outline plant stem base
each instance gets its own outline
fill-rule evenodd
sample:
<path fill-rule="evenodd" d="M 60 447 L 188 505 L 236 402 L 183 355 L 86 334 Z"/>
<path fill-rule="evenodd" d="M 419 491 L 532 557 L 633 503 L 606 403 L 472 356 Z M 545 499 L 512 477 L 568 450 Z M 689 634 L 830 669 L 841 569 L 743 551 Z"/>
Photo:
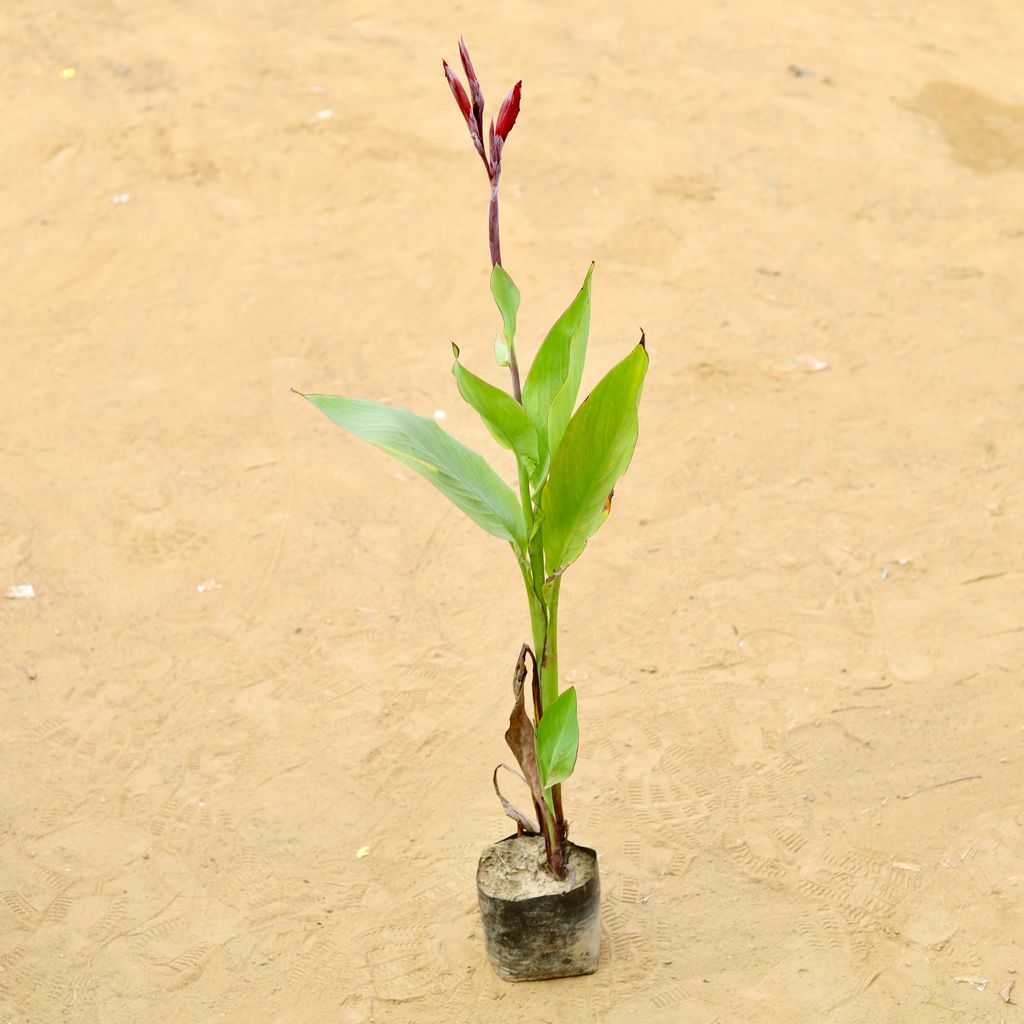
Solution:
<path fill-rule="evenodd" d="M 600 941 L 600 887 L 596 851 L 570 843 L 566 845 L 571 876 L 560 883 L 546 866 L 543 837 L 537 836 L 512 836 L 487 848 L 481 856 L 477 873 L 477 889 L 488 956 L 496 973 L 507 981 L 531 981 L 591 974 L 598 968 Z"/>

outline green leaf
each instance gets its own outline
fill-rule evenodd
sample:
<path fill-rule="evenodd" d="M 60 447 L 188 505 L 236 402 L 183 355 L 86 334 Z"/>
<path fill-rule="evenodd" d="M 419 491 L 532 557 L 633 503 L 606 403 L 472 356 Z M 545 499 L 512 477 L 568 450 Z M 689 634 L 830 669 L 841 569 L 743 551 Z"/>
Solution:
<path fill-rule="evenodd" d="M 519 290 L 510 277 L 500 264 L 495 264 L 492 269 L 490 284 L 492 295 L 502 315 L 504 328 L 504 337 L 507 347 L 511 350 L 514 346 L 517 316 L 521 298 Z"/>
<path fill-rule="evenodd" d="M 638 406 L 648 363 L 643 337 L 640 343 L 599 382 L 569 423 L 562 444 L 552 458 L 549 479 L 540 499 L 544 515 L 543 537 L 547 572 L 551 575 L 561 572 L 579 556 L 589 539 L 606 519 L 611 507 L 611 497 L 616 482 L 629 466 L 638 436 Z"/>
<path fill-rule="evenodd" d="M 525 523 L 522 509 L 512 490 L 494 471 L 480 455 L 458 442 L 438 426 L 434 420 L 372 401 L 325 395 L 304 395 L 307 399 L 340 426 L 395 457 L 430 482 L 476 523 L 489 533 L 516 545 L 520 551 L 526 550 Z"/>
<path fill-rule="evenodd" d="M 494 438 L 504 447 L 513 451 L 528 472 L 532 472 L 538 461 L 538 441 L 536 428 L 523 408 L 511 395 L 478 377 L 463 367 L 459 361 L 459 349 L 453 344 L 454 357 L 453 371 L 462 397 L 478 412 Z"/>
<path fill-rule="evenodd" d="M 579 740 L 576 691 L 574 687 L 570 687 L 551 703 L 541 716 L 536 738 L 537 758 L 542 785 L 545 790 L 567 779 L 572 773 L 577 759 Z"/>
<path fill-rule="evenodd" d="M 557 451 L 573 412 L 581 383 L 589 334 L 591 303 L 591 281 L 594 265 L 590 265 L 579 293 L 551 329 L 539 349 L 523 387 L 523 404 L 537 428 L 541 438 L 541 460 Z"/>
<path fill-rule="evenodd" d="M 494 352 L 496 361 L 500 367 L 508 367 L 510 364 L 510 352 L 508 344 L 501 333 L 497 333 L 495 337 L 494 348 Z"/>

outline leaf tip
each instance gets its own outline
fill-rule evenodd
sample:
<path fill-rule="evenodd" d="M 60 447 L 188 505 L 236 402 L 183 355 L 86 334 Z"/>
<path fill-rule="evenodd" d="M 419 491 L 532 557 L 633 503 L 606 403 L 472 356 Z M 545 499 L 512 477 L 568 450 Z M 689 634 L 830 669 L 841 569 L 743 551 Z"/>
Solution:
<path fill-rule="evenodd" d="M 643 348 L 646 353 L 646 336 L 644 330 L 641 325 L 641 338 L 639 342 L 639 346 Z"/>
<path fill-rule="evenodd" d="M 458 359 L 460 354 L 460 350 L 456 343 L 453 341 L 451 345 L 454 357 Z"/>

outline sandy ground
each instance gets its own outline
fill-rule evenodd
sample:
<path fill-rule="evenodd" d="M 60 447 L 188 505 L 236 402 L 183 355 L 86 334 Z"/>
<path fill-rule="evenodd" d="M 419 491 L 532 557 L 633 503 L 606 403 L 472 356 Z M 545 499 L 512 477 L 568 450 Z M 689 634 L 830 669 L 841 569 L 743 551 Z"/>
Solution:
<path fill-rule="evenodd" d="M 838 3 L 794 0 L 576 5 L 504 4 L 492 15 L 409 4 L 5 2 L 0 60 L 3 261 L 0 436 L 0 587 L 32 583 L 36 599 L 1 599 L 0 1022 L 190 1022 L 849 1022 L 1016 1021 L 1024 995 L 1024 575 L 1024 175 L 1023 22 L 1017 0 Z M 466 32 L 491 105 L 521 76 L 524 112 L 505 153 L 505 262 L 525 293 L 520 343 L 525 357 L 597 259 L 589 384 L 646 329 L 652 358 L 636 458 L 608 522 L 563 586 L 562 672 L 579 686 L 583 752 L 566 800 L 576 840 L 599 848 L 606 900 L 603 966 L 591 978 L 515 988 L 496 980 L 485 963 L 472 880 L 479 849 L 508 831 L 491 790 L 526 613 L 512 557 L 410 473 L 333 427 L 288 389 L 339 391 L 447 413 L 446 427 L 472 445 L 493 449 L 451 382 L 449 340 L 496 382 L 484 219 L 487 189 L 440 72 Z"/>

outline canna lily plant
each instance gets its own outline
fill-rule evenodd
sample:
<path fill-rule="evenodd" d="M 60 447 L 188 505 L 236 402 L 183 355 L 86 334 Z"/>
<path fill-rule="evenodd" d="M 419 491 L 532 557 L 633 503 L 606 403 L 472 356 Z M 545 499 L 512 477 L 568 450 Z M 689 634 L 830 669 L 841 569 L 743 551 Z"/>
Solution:
<path fill-rule="evenodd" d="M 514 706 L 505 736 L 531 794 L 536 821 L 515 808 L 501 795 L 494 770 L 494 785 L 506 813 L 516 821 L 518 833 L 542 834 L 549 870 L 560 880 L 570 872 L 566 856 L 568 828 L 562 805 L 561 786 L 574 770 L 579 744 L 576 688 L 560 689 L 558 669 L 558 617 L 562 578 L 611 511 L 614 488 L 631 461 L 638 434 L 638 407 L 648 363 L 644 336 L 576 408 L 590 333 L 592 263 L 578 293 L 544 338 L 524 380 L 515 348 L 520 292 L 502 265 L 498 201 L 504 147 L 520 112 L 522 82 L 511 88 L 484 138 L 484 94 L 463 40 L 458 47 L 469 90 L 445 61 L 444 74 L 486 171 L 490 192 L 488 227 L 491 266 L 490 289 L 502 321 L 493 347 L 496 361 L 510 373 L 510 391 L 494 386 L 464 366 L 459 348 L 453 344 L 453 372 L 460 395 L 478 413 L 496 442 L 513 455 L 515 490 L 477 453 L 453 438 L 432 419 L 370 400 L 318 394 L 304 396 L 338 425 L 393 456 L 428 481 L 481 528 L 509 545 L 525 586 L 533 644 L 523 644 L 514 671 Z M 533 718 L 526 710 L 526 683 L 529 676 Z"/>

